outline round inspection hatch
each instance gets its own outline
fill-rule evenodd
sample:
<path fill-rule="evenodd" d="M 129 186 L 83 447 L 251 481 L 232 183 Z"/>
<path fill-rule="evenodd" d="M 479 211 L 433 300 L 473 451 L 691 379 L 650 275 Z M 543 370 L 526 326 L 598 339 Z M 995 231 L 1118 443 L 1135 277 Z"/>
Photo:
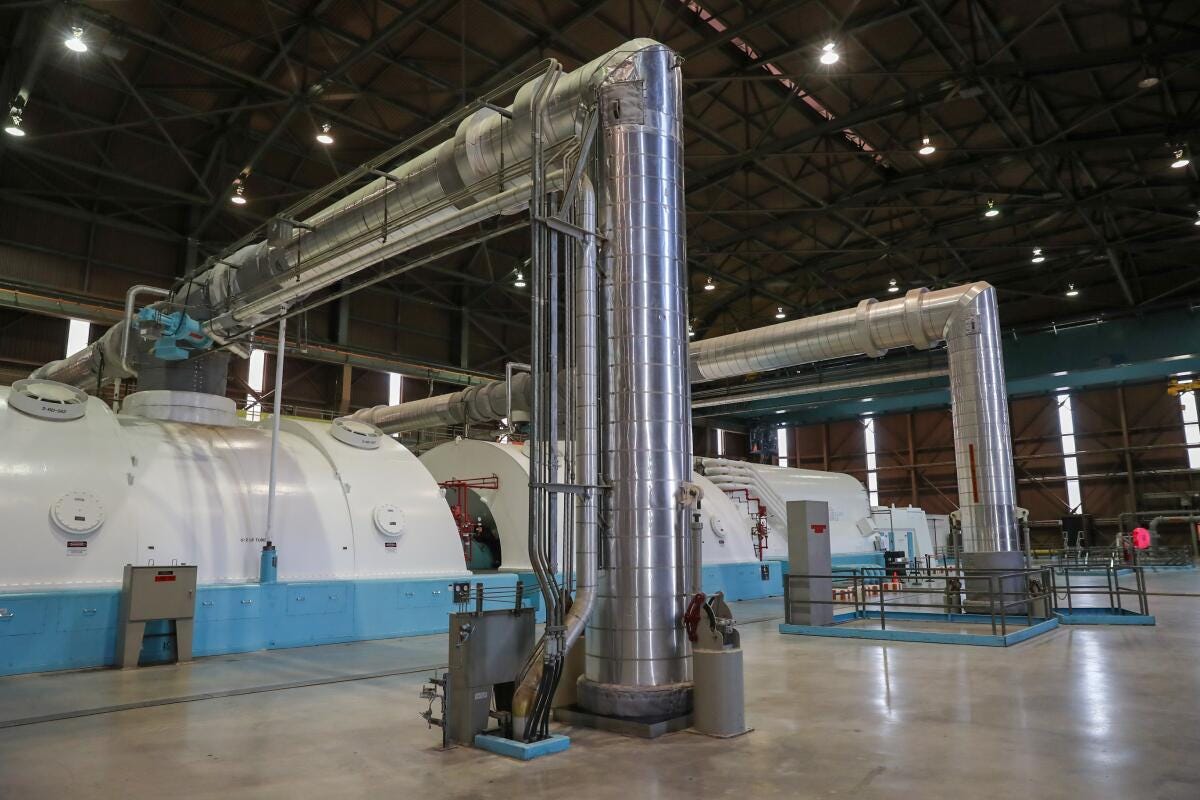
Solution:
<path fill-rule="evenodd" d="M 725 526 L 723 521 L 717 516 L 712 516 L 710 519 L 710 527 L 719 540 L 723 542 L 725 537 Z"/>
<path fill-rule="evenodd" d="M 394 537 L 402 535 L 405 531 L 405 515 L 403 510 L 391 504 L 384 504 L 376 507 L 373 514 L 375 524 L 378 530 L 384 535 Z"/>
<path fill-rule="evenodd" d="M 105 511 L 103 505 L 97 496 L 87 491 L 74 491 L 60 496 L 52 505 L 50 511 L 52 520 L 59 529 L 70 535 L 81 535 L 93 533 L 105 522 Z"/>
<path fill-rule="evenodd" d="M 384 434 L 380 429 L 373 425 L 359 420 L 344 417 L 333 420 L 330 430 L 331 435 L 339 441 L 357 448 L 369 450 L 378 449 Z"/>
<path fill-rule="evenodd" d="M 23 379 L 12 384 L 8 400 L 10 406 L 28 415 L 41 419 L 64 421 L 79 419 L 85 415 L 88 397 L 82 390 L 70 385 L 43 379 Z"/>

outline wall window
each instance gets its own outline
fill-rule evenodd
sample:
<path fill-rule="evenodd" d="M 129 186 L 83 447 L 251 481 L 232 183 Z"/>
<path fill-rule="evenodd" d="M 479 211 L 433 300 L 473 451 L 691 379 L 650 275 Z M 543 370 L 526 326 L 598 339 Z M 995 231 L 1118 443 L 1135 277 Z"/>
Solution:
<path fill-rule="evenodd" d="M 726 444 L 725 439 L 725 430 L 717 428 L 716 431 L 716 453 L 717 457 L 725 457 L 725 448 Z"/>
<path fill-rule="evenodd" d="M 70 319 L 69 324 L 65 356 L 69 357 L 74 354 L 85 348 L 89 343 L 90 330 L 91 324 L 87 321 L 75 319 Z"/>
<path fill-rule="evenodd" d="M 1066 392 L 1060 392 L 1056 397 L 1060 430 L 1060 436 L 1069 509 L 1069 513 L 1076 514 L 1083 513 L 1078 467 L 1071 396 Z"/>
<path fill-rule="evenodd" d="M 1195 390 L 1179 395 L 1183 420 L 1185 441 L 1188 445 L 1187 453 L 1189 468 L 1194 469 L 1200 469 L 1200 416 L 1198 416 L 1197 400 Z"/>
<path fill-rule="evenodd" d="M 261 395 L 264 383 L 265 359 L 265 351 L 260 349 L 253 349 L 250 355 L 247 384 L 255 394 Z M 254 394 L 247 394 L 245 404 L 245 416 L 248 421 L 259 421 L 261 417 L 262 407 Z"/>
<path fill-rule="evenodd" d="M 789 466 L 790 452 L 790 429 L 781 427 L 777 429 L 776 439 L 777 441 L 777 462 L 778 466 L 785 467 Z"/>
<path fill-rule="evenodd" d="M 403 376 L 398 373 L 388 373 L 389 378 L 388 391 L 388 405 L 397 405 L 402 401 L 403 389 Z M 400 432 L 391 434 L 394 439 L 400 440 Z"/>
<path fill-rule="evenodd" d="M 875 506 L 879 505 L 878 475 L 877 470 L 875 428 L 875 419 L 870 416 L 864 416 L 862 420 L 864 431 L 864 447 L 866 456 L 867 478 L 867 483 L 870 505 Z"/>

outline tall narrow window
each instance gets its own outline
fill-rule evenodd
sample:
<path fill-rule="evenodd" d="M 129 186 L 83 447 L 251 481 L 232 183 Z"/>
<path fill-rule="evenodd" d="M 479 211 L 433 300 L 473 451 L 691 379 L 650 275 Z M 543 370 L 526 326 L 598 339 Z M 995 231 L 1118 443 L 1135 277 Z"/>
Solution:
<path fill-rule="evenodd" d="M 74 354 L 85 348 L 89 343 L 90 330 L 91 324 L 85 320 L 71 319 L 69 323 L 68 333 L 65 356 L 69 357 Z"/>
<path fill-rule="evenodd" d="M 388 396 L 388 405 L 397 405 L 402 402 L 403 390 L 403 376 L 398 373 L 389 373 Z M 400 440 L 400 433 L 397 432 L 390 435 L 395 439 Z"/>
<path fill-rule="evenodd" d="M 1200 417 L 1197 406 L 1196 391 L 1191 391 L 1179 395 L 1183 420 L 1185 441 L 1188 445 L 1188 464 L 1191 469 L 1200 469 Z"/>
<path fill-rule="evenodd" d="M 719 457 L 725 457 L 725 430 L 717 428 L 716 431 L 716 455 Z"/>
<path fill-rule="evenodd" d="M 1075 439 L 1072 403 L 1070 393 L 1062 392 L 1057 395 L 1058 417 L 1060 428 L 1060 435 L 1069 510 L 1073 514 L 1083 513 Z"/>
<path fill-rule="evenodd" d="M 875 428 L 875 419 L 870 416 L 866 416 L 862 419 L 864 430 L 864 446 L 866 458 L 868 493 L 871 506 L 879 506 L 878 474 L 877 470 Z"/>
<path fill-rule="evenodd" d="M 790 462 L 789 428 L 777 428 L 777 462 L 778 466 L 785 467 L 789 466 Z"/>
<path fill-rule="evenodd" d="M 261 395 L 264 383 L 265 359 L 265 351 L 260 349 L 252 349 L 250 356 L 247 383 L 254 394 L 246 394 L 245 409 L 245 414 L 247 421 L 259 421 L 261 417 L 261 404 L 255 395 Z"/>

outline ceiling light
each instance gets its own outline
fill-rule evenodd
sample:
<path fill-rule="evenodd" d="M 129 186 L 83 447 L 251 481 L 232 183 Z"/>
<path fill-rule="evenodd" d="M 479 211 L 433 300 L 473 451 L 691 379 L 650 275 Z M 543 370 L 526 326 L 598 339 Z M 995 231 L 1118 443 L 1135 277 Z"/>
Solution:
<path fill-rule="evenodd" d="M 984 217 L 993 218 L 999 215 L 1000 211 L 996 208 L 993 200 L 989 199 L 987 202 L 987 209 L 984 213 Z"/>
<path fill-rule="evenodd" d="M 1075 297 L 1079 295 L 1079 291 L 1075 287 L 1073 283 L 1069 283 L 1068 288 L 1065 294 L 1068 297 Z"/>
<path fill-rule="evenodd" d="M 777 414 L 782 414 L 786 413 L 786 409 L 779 409 L 774 412 Z"/>
<path fill-rule="evenodd" d="M 83 30 L 79 27 L 72 27 L 71 31 L 72 35 L 68 38 L 64 40 L 64 45 L 69 49 L 80 54 L 88 50 L 87 44 L 82 39 Z"/>
<path fill-rule="evenodd" d="M 1174 155 L 1175 159 L 1172 163 L 1170 167 L 1178 169 L 1186 167 L 1190 164 L 1190 158 L 1187 157 L 1183 148 L 1175 150 Z"/>
<path fill-rule="evenodd" d="M 16 137 L 21 137 L 25 136 L 25 132 L 22 127 L 22 116 L 20 112 L 14 109 L 10 113 L 6 124 L 4 130 L 8 135 Z"/>
<path fill-rule="evenodd" d="M 234 193 L 230 198 L 231 202 L 237 205 L 244 205 L 248 202 L 244 192 L 244 187 L 239 181 L 235 187 Z"/>
<path fill-rule="evenodd" d="M 918 153 L 923 156 L 931 155 L 936 151 L 936 147 L 932 145 L 930 137 L 923 137 L 922 142 L 922 147 L 919 148 Z"/>
<path fill-rule="evenodd" d="M 331 145 L 334 143 L 334 139 L 330 132 L 332 127 L 330 122 L 326 122 L 321 125 L 321 132 L 316 135 L 316 141 L 323 145 Z"/>
<path fill-rule="evenodd" d="M 889 280 L 888 289 L 888 293 L 895 293 L 900 291 L 898 284 L 897 279 L 893 278 Z"/>
<path fill-rule="evenodd" d="M 777 310 L 775 314 L 775 318 L 780 320 L 785 319 L 787 315 L 782 307 L 777 307 Z"/>
<path fill-rule="evenodd" d="M 703 288 L 704 291 L 712 291 L 716 289 L 716 286 L 711 277 L 712 276 L 708 276 L 704 285 Z"/>
<path fill-rule="evenodd" d="M 819 59 L 821 64 L 830 65 L 836 63 L 840 57 L 835 48 L 835 43 L 830 41 L 822 46 L 822 52 Z"/>
<path fill-rule="evenodd" d="M 1137 86 L 1141 89 L 1147 89 L 1152 88 L 1159 83 L 1159 79 L 1154 73 L 1147 73 L 1143 78 L 1139 80 Z"/>
<path fill-rule="evenodd" d="M 1193 224 L 1197 226 L 1200 226 L 1200 211 L 1197 211 L 1197 218 L 1194 222 Z"/>
<path fill-rule="evenodd" d="M 1042 254 L 1041 248 L 1034 248 L 1033 255 L 1031 259 L 1032 263 L 1038 264 L 1044 262 L 1045 258 Z"/>
<path fill-rule="evenodd" d="M 513 284 L 515 288 L 525 288 L 527 285 L 521 270 L 517 270 Z"/>

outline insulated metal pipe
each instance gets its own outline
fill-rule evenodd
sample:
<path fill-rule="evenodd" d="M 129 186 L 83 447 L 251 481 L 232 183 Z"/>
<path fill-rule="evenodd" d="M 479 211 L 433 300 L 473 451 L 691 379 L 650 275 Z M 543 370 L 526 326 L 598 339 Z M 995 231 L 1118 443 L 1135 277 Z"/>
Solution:
<path fill-rule="evenodd" d="M 796 366 L 821 360 L 862 355 L 880 357 L 889 349 L 906 346 L 924 349 L 943 339 L 947 345 L 958 484 L 964 545 L 967 552 L 990 553 L 1017 551 L 1020 547 L 1005 379 L 995 289 L 985 282 L 933 291 L 913 289 L 902 298 L 886 301 L 864 300 L 854 308 L 692 343 L 689 352 L 692 381 L 701 382 Z"/>
<path fill-rule="evenodd" d="M 604 555 L 598 572 L 597 601 L 586 635 L 586 673 L 577 686 L 580 705 L 596 713 L 614 716 L 678 715 L 691 707 L 689 646 L 682 626 L 691 558 L 685 508 L 680 504 L 681 492 L 691 475 L 689 388 L 687 378 L 687 311 L 681 117 L 681 78 L 677 54 L 659 43 L 646 43 L 616 65 L 600 88 L 601 161 L 598 206 L 607 339 L 603 457 L 609 485 Z"/>

